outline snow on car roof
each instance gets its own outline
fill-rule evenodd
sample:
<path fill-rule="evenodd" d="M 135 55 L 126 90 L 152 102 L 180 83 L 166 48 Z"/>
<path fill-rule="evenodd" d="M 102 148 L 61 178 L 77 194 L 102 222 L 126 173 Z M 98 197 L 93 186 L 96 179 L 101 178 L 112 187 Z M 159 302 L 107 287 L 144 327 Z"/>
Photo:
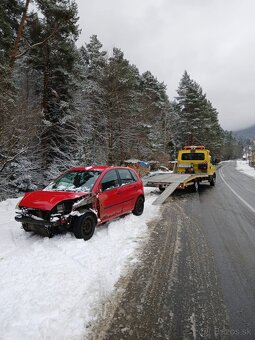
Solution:
<path fill-rule="evenodd" d="M 75 171 L 88 170 L 95 171 L 97 170 L 102 171 L 108 168 L 111 168 L 111 166 L 82 166 L 78 167 L 74 167 L 69 170 Z"/>
<path fill-rule="evenodd" d="M 100 165 L 96 165 L 92 166 L 88 166 L 78 167 L 74 167 L 67 171 L 80 171 L 84 170 L 99 171 L 103 171 L 107 169 L 114 168 L 112 169 L 117 168 L 128 168 L 125 166 L 116 166 Z"/>

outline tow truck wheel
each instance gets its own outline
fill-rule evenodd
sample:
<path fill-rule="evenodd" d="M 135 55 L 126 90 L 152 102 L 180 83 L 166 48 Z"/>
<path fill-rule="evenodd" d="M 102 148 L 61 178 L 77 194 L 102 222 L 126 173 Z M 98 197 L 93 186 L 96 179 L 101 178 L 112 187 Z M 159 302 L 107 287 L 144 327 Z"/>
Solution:
<path fill-rule="evenodd" d="M 212 178 L 209 179 L 210 186 L 215 186 L 216 178 L 216 176 L 214 175 L 210 177 Z"/>
<path fill-rule="evenodd" d="M 75 220 L 73 228 L 73 230 L 75 237 L 79 239 L 83 238 L 85 241 L 90 239 L 93 235 L 95 230 L 96 225 L 96 221 L 94 217 L 91 213 L 86 213 Z"/>

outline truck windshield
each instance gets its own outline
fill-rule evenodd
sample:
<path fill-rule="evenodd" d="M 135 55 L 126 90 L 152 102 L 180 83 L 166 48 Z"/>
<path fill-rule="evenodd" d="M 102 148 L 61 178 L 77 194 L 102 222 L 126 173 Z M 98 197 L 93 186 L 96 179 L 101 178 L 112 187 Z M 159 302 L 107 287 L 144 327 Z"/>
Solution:
<path fill-rule="evenodd" d="M 204 160 L 205 158 L 205 154 L 203 153 L 183 153 L 182 156 L 182 160 Z"/>
<path fill-rule="evenodd" d="M 54 181 L 49 184 L 44 190 L 47 191 L 62 191 L 83 192 L 90 192 L 92 189 L 97 179 L 101 173 L 100 171 L 69 171 L 58 178 Z"/>

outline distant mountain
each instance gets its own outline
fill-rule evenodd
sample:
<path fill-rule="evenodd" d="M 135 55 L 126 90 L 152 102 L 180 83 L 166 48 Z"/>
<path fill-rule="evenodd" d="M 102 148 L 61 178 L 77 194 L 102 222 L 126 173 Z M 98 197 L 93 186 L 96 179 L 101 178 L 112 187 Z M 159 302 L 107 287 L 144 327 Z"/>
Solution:
<path fill-rule="evenodd" d="M 233 131 L 233 133 L 236 137 L 240 137 L 246 139 L 255 139 L 255 125 L 252 126 L 241 130 Z"/>

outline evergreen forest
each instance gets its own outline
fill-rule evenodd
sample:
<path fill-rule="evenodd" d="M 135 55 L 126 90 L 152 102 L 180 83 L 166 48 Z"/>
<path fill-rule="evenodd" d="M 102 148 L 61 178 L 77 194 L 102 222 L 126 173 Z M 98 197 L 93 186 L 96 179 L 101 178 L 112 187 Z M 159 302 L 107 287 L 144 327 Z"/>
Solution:
<path fill-rule="evenodd" d="M 61 172 L 74 165 L 111 164 L 121 165 L 126 159 L 133 158 L 164 162 L 175 159 L 177 150 L 186 144 L 206 146 L 219 161 L 240 157 L 242 146 L 233 136 L 231 132 L 225 131 L 220 127 L 217 110 L 210 101 L 199 84 L 185 70 L 177 86 L 177 93 L 174 99 L 168 98 L 166 85 L 160 81 L 148 70 L 141 74 L 136 66 L 129 62 L 120 48 L 116 47 L 111 51 L 106 51 L 96 35 L 91 36 L 90 40 L 81 47 L 77 47 L 77 42 L 80 32 L 78 25 L 78 10 L 74 0 L 34 0 L 31 11 L 31 0 L 1 0 L 0 5 L 0 192 L 1 199 L 42 186 Z"/>

